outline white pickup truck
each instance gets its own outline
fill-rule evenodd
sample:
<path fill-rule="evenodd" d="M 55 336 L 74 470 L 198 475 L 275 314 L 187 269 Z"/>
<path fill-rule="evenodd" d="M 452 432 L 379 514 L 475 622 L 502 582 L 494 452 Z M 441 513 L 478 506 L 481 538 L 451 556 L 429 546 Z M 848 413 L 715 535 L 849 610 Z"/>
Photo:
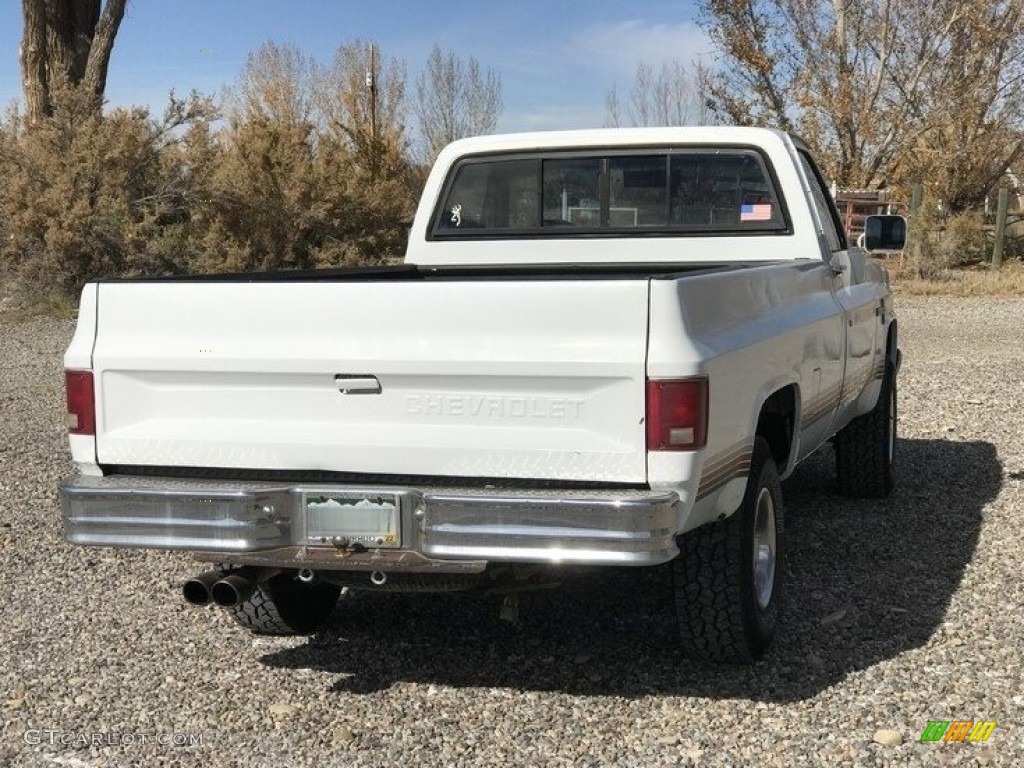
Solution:
<path fill-rule="evenodd" d="M 834 444 L 839 491 L 853 496 L 882 497 L 892 489 L 896 426 L 897 325 L 885 270 L 848 242 L 824 180 L 801 141 L 767 129 L 715 127 L 581 131 L 483 137 L 456 142 L 442 152 L 429 178 L 411 231 L 405 265 L 378 268 L 96 281 L 83 289 L 77 328 L 65 358 L 71 453 L 79 474 L 60 486 L 66 539 L 76 545 L 184 549 L 215 566 L 184 583 L 189 603 L 223 605 L 244 626 L 263 633 L 311 633 L 331 615 L 342 589 L 487 590 L 510 595 L 572 573 L 568 565 L 673 567 L 680 643 L 691 657 L 740 663 L 761 657 L 776 631 L 783 546 L 781 479 L 830 439 Z M 876 219 L 868 239 L 899 239 L 904 228 Z"/>

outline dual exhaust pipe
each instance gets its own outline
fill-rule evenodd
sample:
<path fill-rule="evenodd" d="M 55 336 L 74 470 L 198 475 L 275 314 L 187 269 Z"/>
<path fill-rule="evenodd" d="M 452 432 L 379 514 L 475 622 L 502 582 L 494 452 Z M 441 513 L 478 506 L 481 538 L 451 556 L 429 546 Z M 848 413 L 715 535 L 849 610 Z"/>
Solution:
<path fill-rule="evenodd" d="M 269 579 L 281 572 L 280 568 L 248 566 L 229 571 L 213 570 L 202 573 L 186 581 L 183 587 L 183 595 L 186 601 L 192 605 L 203 606 L 212 602 L 222 607 L 234 607 L 248 600 L 252 595 L 260 583 Z"/>
<path fill-rule="evenodd" d="M 234 607 L 249 600 L 259 584 L 281 573 L 282 568 L 270 567 L 245 566 L 231 571 L 213 570 L 207 571 L 186 581 L 183 586 L 183 595 L 186 602 L 199 607 L 214 603 L 222 607 Z M 388 577 L 386 573 L 379 571 L 373 571 L 369 578 L 371 584 L 376 587 L 382 587 L 387 581 Z M 304 583 L 312 583 L 316 578 L 315 572 L 307 568 L 298 570 L 297 578 Z"/>

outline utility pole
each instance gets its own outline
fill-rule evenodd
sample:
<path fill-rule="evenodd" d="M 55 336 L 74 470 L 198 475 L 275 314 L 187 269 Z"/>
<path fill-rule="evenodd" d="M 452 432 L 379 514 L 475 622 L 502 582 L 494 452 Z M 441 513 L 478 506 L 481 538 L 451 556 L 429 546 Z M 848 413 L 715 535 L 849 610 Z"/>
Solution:
<path fill-rule="evenodd" d="M 370 116 L 371 138 L 374 144 L 376 143 L 377 134 L 376 117 L 377 95 L 376 60 L 375 46 L 372 42 L 369 47 L 369 69 L 366 74 L 366 84 L 369 90 L 370 98 Z"/>
<path fill-rule="evenodd" d="M 370 172 L 371 181 L 376 180 L 378 169 L 377 118 L 377 89 L 376 66 L 376 52 L 374 43 L 369 43 L 369 62 L 365 80 L 369 95 L 370 140 L 368 146 L 364 150 L 367 154 L 365 161 Z"/>
<path fill-rule="evenodd" d="M 377 88 L 376 65 L 376 55 L 375 44 L 369 43 L 369 68 L 366 74 L 366 85 L 369 91 L 370 102 L 369 106 L 370 118 L 370 142 L 366 150 L 369 154 L 366 159 L 370 171 L 371 181 L 375 180 L 378 172 L 379 156 L 377 138 Z"/>

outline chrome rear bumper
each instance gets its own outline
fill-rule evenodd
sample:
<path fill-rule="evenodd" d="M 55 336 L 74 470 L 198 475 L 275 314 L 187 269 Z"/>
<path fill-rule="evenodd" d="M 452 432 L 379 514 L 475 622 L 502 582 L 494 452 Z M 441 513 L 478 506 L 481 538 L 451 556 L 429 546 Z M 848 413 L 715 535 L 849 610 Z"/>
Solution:
<path fill-rule="evenodd" d="M 669 561 L 678 554 L 676 542 L 678 494 L 671 492 L 620 490 L 507 490 L 309 485 L 146 478 L 131 476 L 82 477 L 67 481 L 60 487 L 65 535 L 69 542 L 80 545 L 191 550 L 211 559 L 222 555 L 229 562 L 267 562 L 358 570 L 377 568 L 388 562 L 406 571 L 461 572 L 481 569 L 489 562 L 568 563 L 600 565 L 651 565 Z M 349 549 L 311 539 L 306 528 L 306 495 L 331 493 L 386 494 L 397 499 L 400 535 L 391 547 Z"/>

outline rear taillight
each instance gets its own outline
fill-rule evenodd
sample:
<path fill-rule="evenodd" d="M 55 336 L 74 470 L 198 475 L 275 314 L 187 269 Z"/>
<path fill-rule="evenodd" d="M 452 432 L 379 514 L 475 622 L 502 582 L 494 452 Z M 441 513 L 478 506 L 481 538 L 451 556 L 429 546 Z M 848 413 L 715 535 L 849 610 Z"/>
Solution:
<path fill-rule="evenodd" d="M 95 435 L 95 413 L 93 375 L 91 371 L 65 371 L 67 412 L 67 422 L 69 433 L 77 435 Z"/>
<path fill-rule="evenodd" d="M 708 394 L 708 380 L 702 377 L 677 380 L 651 380 L 647 382 L 646 414 L 647 424 L 647 450 L 652 451 L 682 451 L 699 449 L 705 445 L 707 428 Z"/>

